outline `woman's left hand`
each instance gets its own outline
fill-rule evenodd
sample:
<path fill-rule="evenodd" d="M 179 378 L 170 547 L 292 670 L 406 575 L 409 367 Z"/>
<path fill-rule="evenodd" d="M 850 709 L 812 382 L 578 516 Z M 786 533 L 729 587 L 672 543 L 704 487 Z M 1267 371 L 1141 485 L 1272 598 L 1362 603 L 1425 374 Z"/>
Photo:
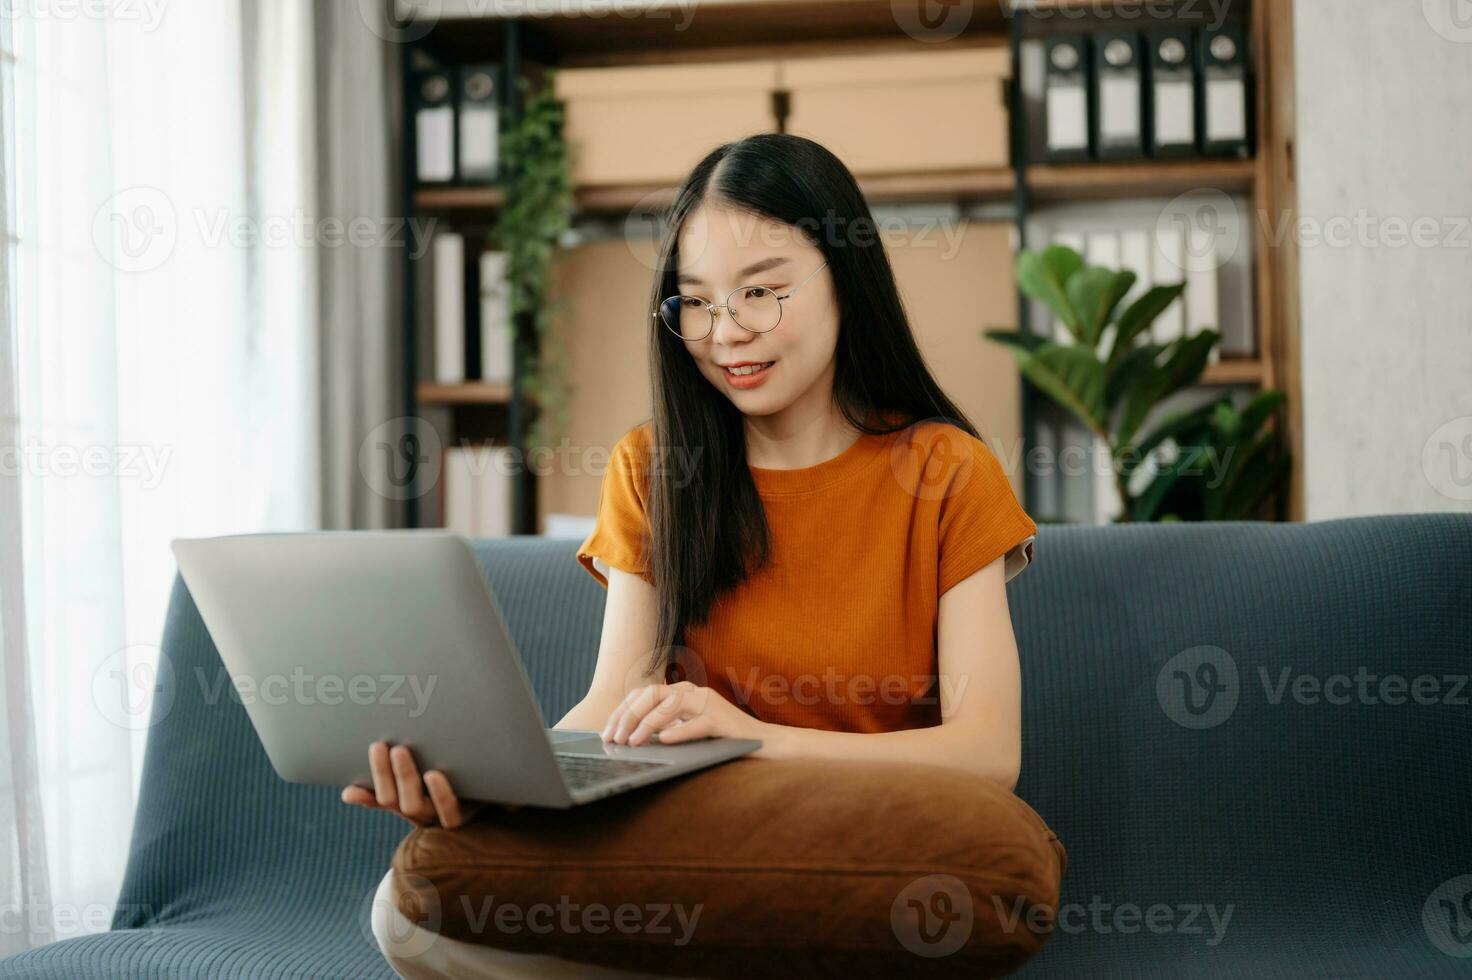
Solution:
<path fill-rule="evenodd" d="M 762 738 L 767 725 L 736 707 L 712 689 L 685 681 L 680 683 L 648 685 L 633 689 L 612 713 L 602 732 L 603 740 L 636 746 L 646 743 L 657 732 L 661 744 L 671 744 L 709 737 Z"/>

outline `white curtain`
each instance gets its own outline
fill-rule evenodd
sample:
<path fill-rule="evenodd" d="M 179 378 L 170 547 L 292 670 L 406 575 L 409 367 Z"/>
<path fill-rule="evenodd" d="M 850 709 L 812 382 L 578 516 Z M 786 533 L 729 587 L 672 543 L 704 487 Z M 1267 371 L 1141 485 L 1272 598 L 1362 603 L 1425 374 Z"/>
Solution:
<path fill-rule="evenodd" d="M 0 955 L 107 926 L 125 865 L 157 648 L 175 567 L 168 543 L 174 537 L 319 527 L 317 261 L 312 253 L 310 5 L 270 0 L 252 10 L 264 40 L 250 52 L 242 42 L 239 4 L 9 4 L 0 20 L 4 258 L 0 273 L 0 796 Z M 246 122 L 246 87 L 262 110 Z"/>

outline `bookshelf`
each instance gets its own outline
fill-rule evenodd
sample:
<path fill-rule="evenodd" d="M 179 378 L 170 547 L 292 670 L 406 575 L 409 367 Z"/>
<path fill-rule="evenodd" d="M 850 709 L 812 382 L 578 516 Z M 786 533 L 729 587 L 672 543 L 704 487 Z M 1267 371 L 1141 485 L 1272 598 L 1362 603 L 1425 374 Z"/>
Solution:
<path fill-rule="evenodd" d="M 1207 368 L 1201 385 L 1281 389 L 1288 397 L 1276 420 L 1293 464 L 1278 510 L 1278 519 L 1304 520 L 1301 407 L 1298 360 L 1297 248 L 1290 234 L 1282 242 L 1272 241 L 1269 216 L 1295 215 L 1292 41 L 1292 0 L 1230 0 L 1225 15 L 1243 25 L 1251 46 L 1253 155 L 1248 158 L 1157 160 L 1055 164 L 1031 160 L 1032 137 L 1021 84 L 1023 42 L 1058 34 L 1102 30 L 1140 29 L 1152 20 L 1167 24 L 1172 14 L 1185 15 L 1193 6 L 1186 0 L 1163 4 L 1150 0 L 1023 0 L 1008 21 L 1013 54 L 1013 142 L 1018 240 L 1027 247 L 1027 217 L 1036 206 L 1135 198 L 1168 199 L 1191 191 L 1209 189 L 1244 197 L 1250 202 L 1254 260 L 1251 285 L 1255 357 L 1224 357 Z M 1039 394 L 1024 384 L 1023 432 L 1033 433 Z M 1028 330 L 1029 304 L 1019 298 L 1019 322 Z M 1034 477 L 1028 474 L 1028 494 L 1034 493 Z"/>
<path fill-rule="evenodd" d="M 500 62 L 510 77 L 533 76 L 542 68 L 719 62 L 819 54 L 856 54 L 1004 45 L 1012 49 L 1011 120 L 1012 160 L 1009 166 L 864 175 L 859 183 L 872 204 L 927 203 L 986 204 L 1015 221 L 1018 242 L 1026 246 L 1026 218 L 1039 205 L 1145 197 L 1168 198 L 1201 187 L 1249 197 L 1257 214 L 1290 213 L 1294 202 L 1293 167 L 1291 0 L 1232 0 L 1247 23 L 1254 48 L 1256 154 L 1250 159 L 1201 159 L 1056 165 L 1029 159 L 1019 60 L 1023 40 L 1060 29 L 1081 30 L 1097 19 L 1161 9 L 1161 0 L 1031 0 L 1028 10 L 1014 10 L 1013 0 L 977 0 L 962 27 L 939 44 L 905 29 L 891 0 L 705 0 L 679 33 L 670 19 L 680 8 L 657 1 L 638 16 L 592 17 L 578 14 L 570 3 L 551 13 L 526 14 L 525 9 L 445 0 L 439 21 L 420 39 L 404 46 L 406 98 L 416 56 L 446 65 Z M 1302 518 L 1296 293 L 1297 256 L 1292 244 L 1272 243 L 1259 220 L 1252 285 L 1256 357 L 1224 357 L 1206 370 L 1204 386 L 1274 386 L 1287 391 L 1288 403 L 1279 422 L 1294 462 L 1283 518 Z M 516 446 L 535 407 L 517 383 L 441 385 L 423 382 L 412 354 L 419 345 L 411 267 L 403 338 L 407 353 L 403 386 L 410 416 L 423 407 L 448 413 L 452 432 L 474 432 Z M 413 124 L 406 113 L 406 206 L 410 215 L 472 226 L 492 225 L 507 201 L 501 186 L 416 186 L 413 181 Z M 576 186 L 575 218 L 607 218 L 659 203 L 674 188 L 650 184 Z M 534 533 L 538 522 L 535 479 L 528 473 L 515 488 L 515 532 Z M 1036 393 L 1023 383 L 1022 433 L 1030 439 Z M 533 330 L 525 317 L 515 325 L 518 352 L 532 352 Z M 503 120 L 516 118 L 516 86 L 504 85 L 501 92 Z M 1019 324 L 1027 330 L 1029 305 L 1018 296 Z M 411 499 L 407 521 L 418 525 L 417 509 Z M 1173 6 L 1185 9 L 1192 0 L 1176 0 Z"/>

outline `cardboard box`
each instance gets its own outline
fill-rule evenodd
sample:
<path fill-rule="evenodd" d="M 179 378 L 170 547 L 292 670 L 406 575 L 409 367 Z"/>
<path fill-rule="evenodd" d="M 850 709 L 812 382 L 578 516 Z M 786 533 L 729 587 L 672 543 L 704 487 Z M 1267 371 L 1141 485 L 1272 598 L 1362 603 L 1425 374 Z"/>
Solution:
<path fill-rule="evenodd" d="M 781 81 L 791 94 L 787 131 L 814 139 L 836 153 L 856 176 L 1009 166 L 1009 116 L 1004 83 L 1010 76 L 1010 51 L 1002 46 L 915 53 L 846 55 L 783 60 L 780 64 Z"/>
<path fill-rule="evenodd" d="M 572 180 L 576 186 L 669 183 L 679 183 L 708 152 L 725 142 L 776 129 L 772 95 L 778 86 L 776 61 L 561 69 L 556 76 L 556 94 L 566 105 L 564 134 L 573 148 Z"/>

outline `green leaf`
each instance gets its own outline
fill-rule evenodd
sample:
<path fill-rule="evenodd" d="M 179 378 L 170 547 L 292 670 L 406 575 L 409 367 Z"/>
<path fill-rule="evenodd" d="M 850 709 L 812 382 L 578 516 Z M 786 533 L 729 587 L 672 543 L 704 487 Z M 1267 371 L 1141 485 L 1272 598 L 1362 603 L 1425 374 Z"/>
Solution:
<path fill-rule="evenodd" d="M 1282 391 L 1271 389 L 1258 393 L 1241 412 L 1241 433 L 1245 436 L 1254 435 L 1272 415 L 1278 406 L 1286 401 L 1286 395 Z"/>
<path fill-rule="evenodd" d="M 1161 505 L 1173 487 L 1187 472 L 1199 466 L 1204 452 L 1203 447 L 1183 447 L 1178 457 L 1160 471 L 1142 493 L 1134 499 L 1131 509 L 1131 519 L 1135 521 L 1149 521 L 1154 519 Z"/>
<path fill-rule="evenodd" d="M 1066 295 L 1079 318 L 1081 330 L 1080 342 L 1091 348 L 1097 348 L 1105 327 L 1118 303 L 1134 284 L 1137 275 L 1128 271 L 1118 272 L 1102 267 L 1089 267 L 1072 276 L 1066 283 Z"/>
<path fill-rule="evenodd" d="M 1226 466 L 1220 486 L 1205 486 L 1208 512 L 1222 515 L 1251 508 L 1252 502 L 1237 501 L 1237 488 L 1253 473 L 1253 480 L 1261 476 L 1264 458 L 1271 456 L 1279 441 L 1276 433 L 1270 430 L 1259 431 L 1271 417 L 1271 412 L 1285 398 L 1281 392 L 1269 390 L 1256 395 L 1240 414 L 1230 403 L 1219 407 L 1212 420 L 1212 435 L 1217 458 L 1225 460 Z"/>
<path fill-rule="evenodd" d="M 1287 477 L 1291 467 L 1289 457 L 1279 454 L 1270 456 L 1258 456 L 1240 476 L 1230 495 L 1220 504 L 1218 520 L 1241 520 L 1251 515 L 1267 495 Z"/>
<path fill-rule="evenodd" d="M 985 337 L 1001 344 L 1029 351 L 1033 351 L 1044 344 L 1051 342 L 1044 335 L 1032 332 L 1015 331 L 999 329 L 989 329 L 982 332 Z"/>
<path fill-rule="evenodd" d="M 1104 389 L 1103 365 L 1093 353 L 1085 348 L 1045 343 L 1032 352 L 1015 346 L 1013 352 L 1024 376 L 1055 401 L 1066 408 L 1097 433 L 1104 429 L 1103 393 Z"/>
<path fill-rule="evenodd" d="M 1156 286 L 1148 290 L 1121 313 L 1115 325 L 1115 335 L 1109 358 L 1111 364 L 1123 357 L 1139 334 L 1144 331 L 1174 302 L 1183 294 L 1185 288 L 1183 284 Z"/>
<path fill-rule="evenodd" d="M 1080 336 L 1081 326 L 1079 317 L 1068 298 L 1066 290 L 1067 283 L 1083 266 L 1083 261 L 1077 252 L 1064 246 L 1052 246 L 1039 253 L 1025 249 L 1018 257 L 1017 278 L 1019 286 L 1024 294 L 1047 305 L 1063 322 L 1075 337 Z"/>
<path fill-rule="evenodd" d="M 1137 377 L 1152 364 L 1164 347 L 1152 344 L 1144 344 L 1130 349 L 1129 353 L 1117 362 L 1106 365 L 1106 406 L 1111 410 L 1118 405 L 1121 399 L 1130 389 Z"/>
<path fill-rule="evenodd" d="M 1137 455 L 1141 459 L 1156 449 L 1168 439 L 1195 442 L 1195 440 L 1185 440 L 1187 434 L 1203 429 L 1208 423 L 1218 405 L 1229 400 L 1225 395 L 1219 401 L 1209 403 L 1191 410 L 1175 414 L 1162 421 L 1150 435 L 1139 442 L 1134 448 Z M 1138 465 L 1138 461 L 1129 461 L 1126 467 L 1126 479 Z"/>
<path fill-rule="evenodd" d="M 1221 336 L 1215 331 L 1208 330 L 1171 342 L 1162 351 L 1165 358 L 1163 365 L 1151 365 L 1149 369 L 1143 371 L 1139 383 L 1128 392 L 1117 436 L 1117 445 L 1128 446 L 1151 410 L 1157 403 L 1176 391 L 1197 381 L 1204 370 L 1211 350 Z"/>
<path fill-rule="evenodd" d="M 1225 461 L 1219 484 L 1215 486 L 1207 485 L 1205 491 L 1208 503 L 1218 510 L 1224 510 L 1226 501 L 1235 493 L 1243 474 L 1254 466 L 1256 461 L 1269 455 L 1276 441 L 1275 434 L 1265 433 L 1247 443 L 1237 443 L 1213 446 L 1219 460 Z"/>

